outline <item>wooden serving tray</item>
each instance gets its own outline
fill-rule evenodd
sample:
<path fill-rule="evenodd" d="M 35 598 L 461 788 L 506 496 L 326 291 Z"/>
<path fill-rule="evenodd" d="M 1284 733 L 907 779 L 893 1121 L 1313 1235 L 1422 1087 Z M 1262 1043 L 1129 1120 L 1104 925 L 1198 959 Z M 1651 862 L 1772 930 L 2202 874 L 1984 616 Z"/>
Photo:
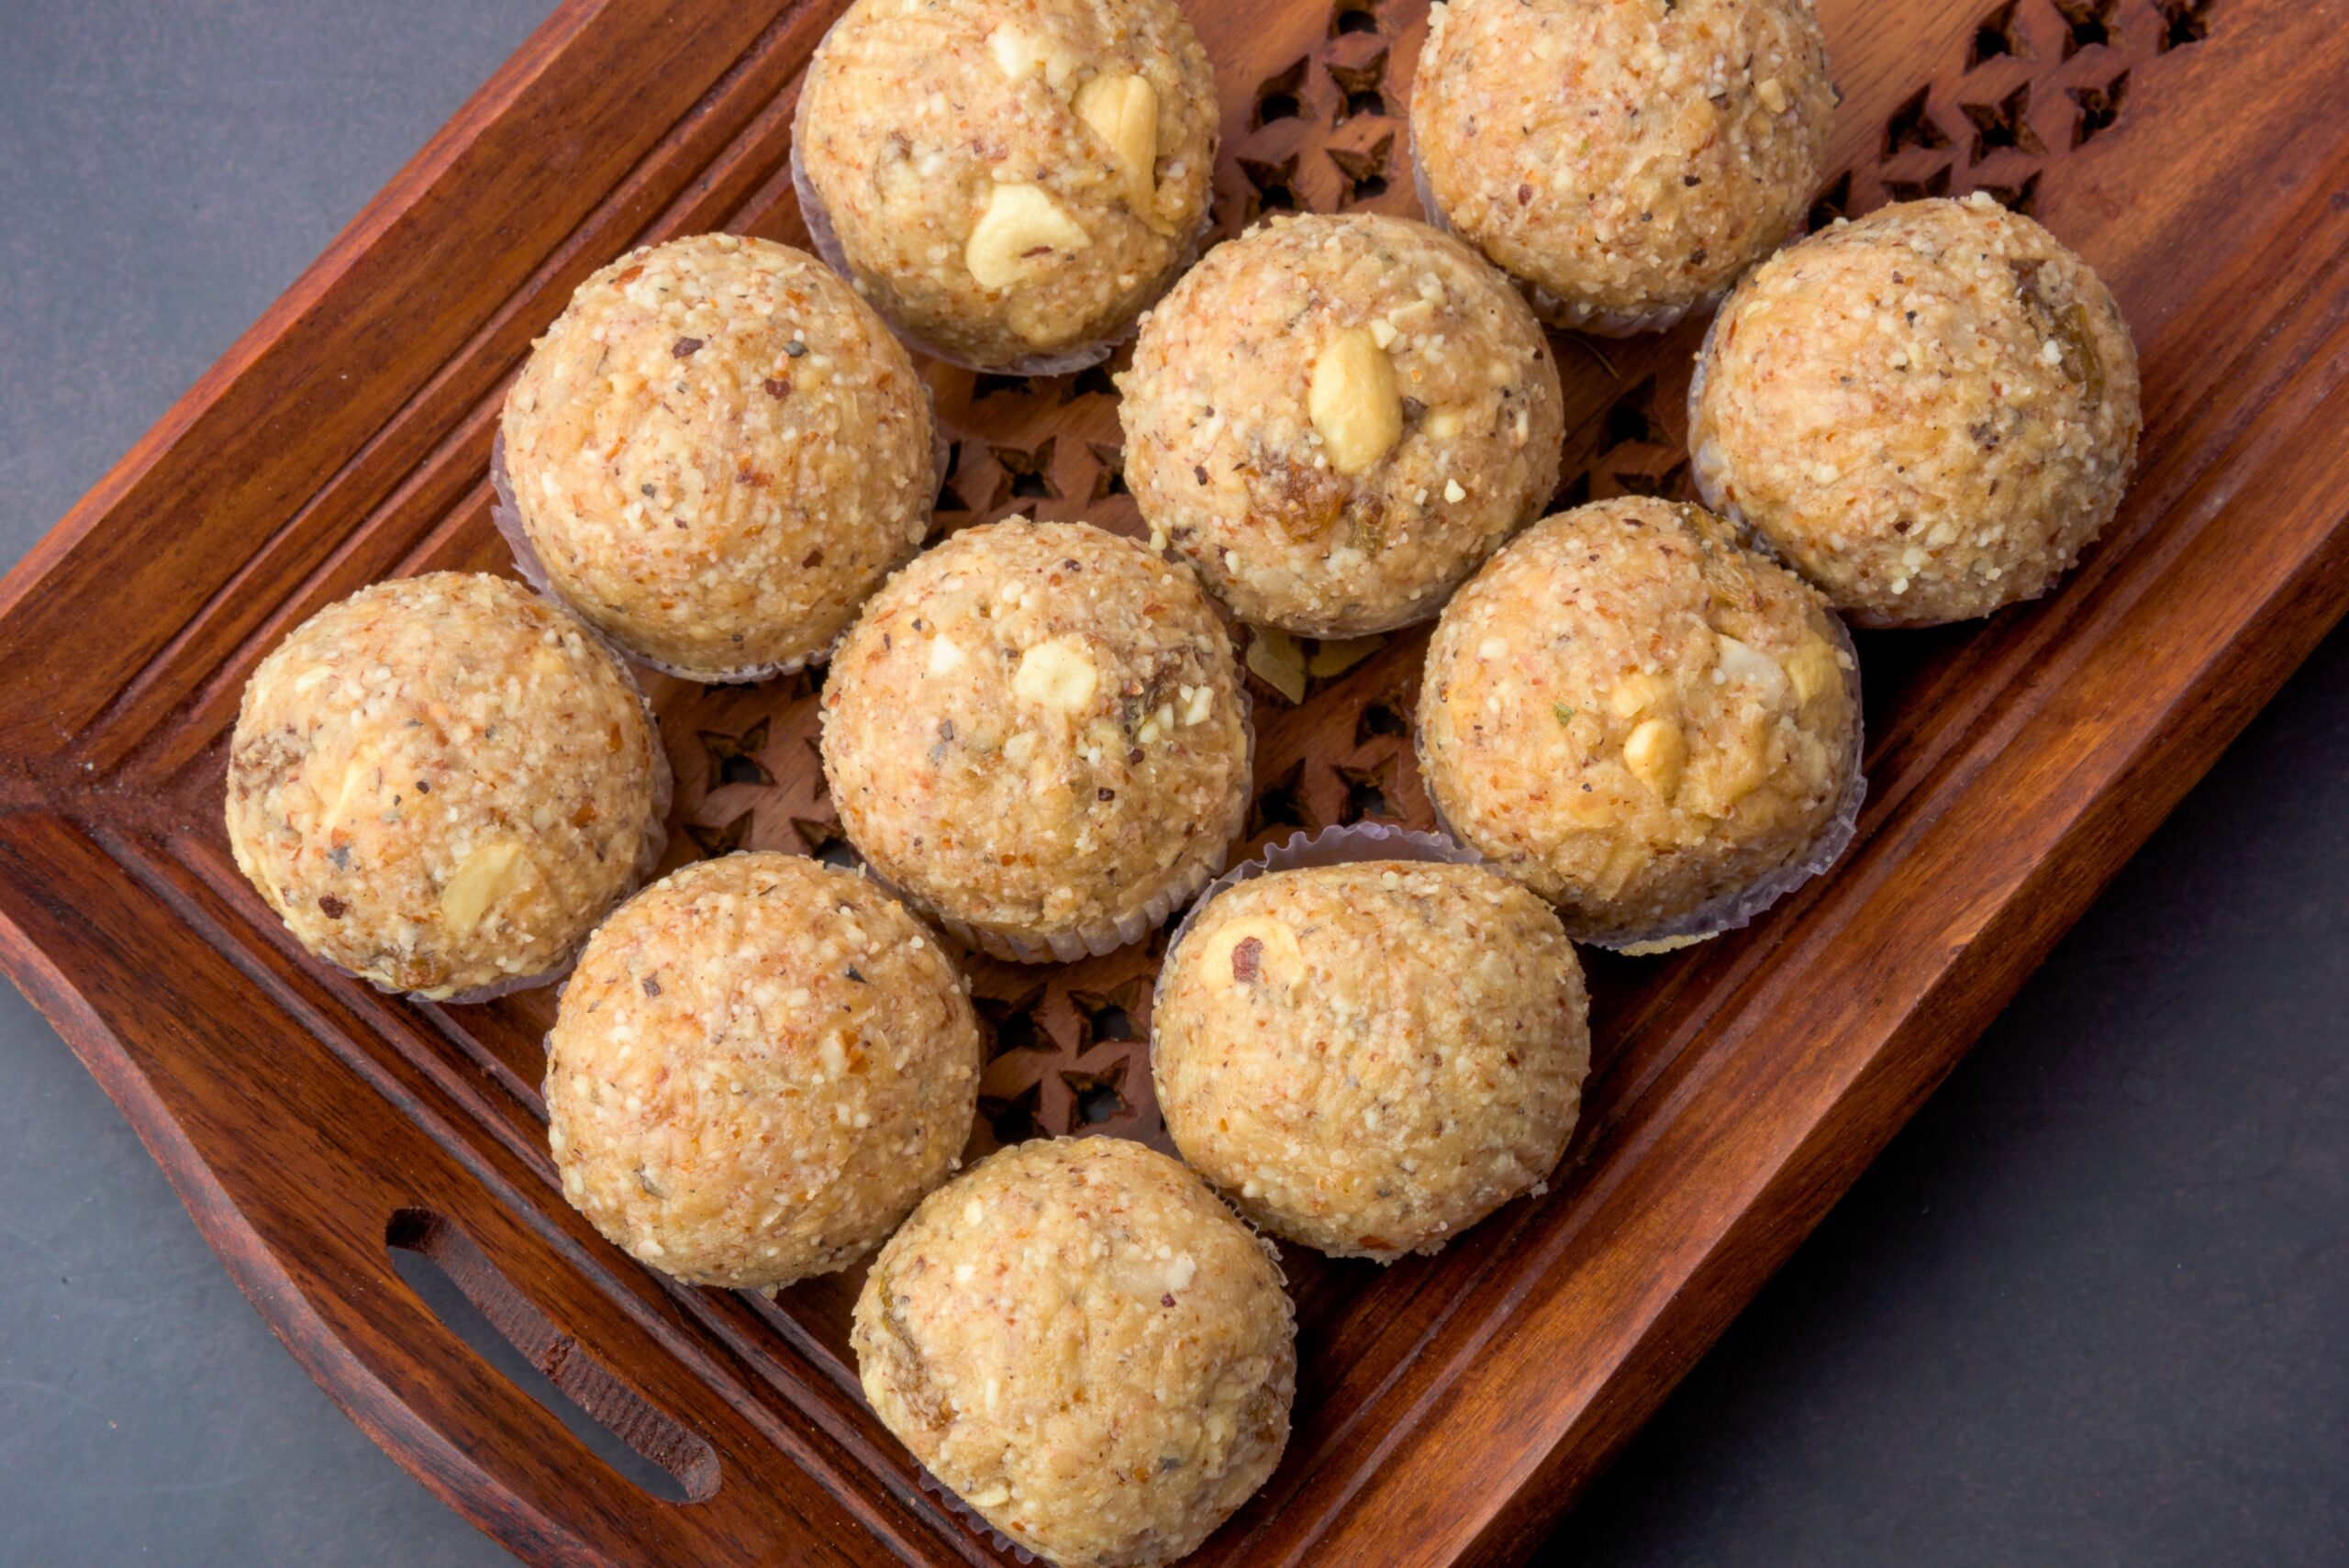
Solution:
<path fill-rule="evenodd" d="M 0 589 L 0 957 L 130 1118 L 232 1273 L 290 1350 L 377 1440 L 446 1500 L 531 1562 L 995 1562 L 1000 1555 L 929 1491 L 859 1397 L 844 1323 L 862 1270 L 763 1298 L 674 1286 L 607 1245 L 559 1196 L 537 1089 L 551 994 L 450 1009 L 384 997 L 305 961 L 231 865 L 220 824 L 225 737 L 250 668 L 297 619 L 374 578 L 441 567 L 506 568 L 484 475 L 496 408 L 529 342 L 590 270 L 640 241 L 724 227 L 805 243 L 785 167 L 797 72 L 839 6 L 805 0 L 575 0 L 564 6 Z M 1516 1204 L 1434 1258 L 1382 1269 L 1288 1251 L 1303 1351 L 1295 1436 L 1277 1476 L 1197 1557 L 1201 1563 L 1502 1562 L 1522 1555 L 1900 1124 L 2065 928 L 2349 602 L 2349 41 L 2336 7 L 2292 0 L 1820 0 L 1843 106 L 1820 222 L 1901 195 L 1989 188 L 2083 250 L 2121 298 L 2143 353 L 2147 426 L 2136 489 L 2107 538 L 2052 598 L 1969 628 L 1863 638 L 1873 792 L 1844 862 L 1745 931 L 1663 961 L 1591 956 L 1598 1060 L 1575 1142 L 1548 1196 Z M 1222 85 L 1221 234 L 1276 207 L 1411 209 L 1402 105 L 1425 20 L 1418 0 L 1189 0 Z M 1063 969 L 974 966 L 993 1037 L 979 1143 L 1082 1129 L 1158 1137 L 1144 1051 L 1154 947 Z M 673 861 L 748 846 L 842 852 L 813 754 L 812 682 L 727 690 L 655 684 L 679 790 Z M 936 369 L 931 379 L 957 448 L 942 526 L 1032 511 L 1135 529 L 1105 373 L 1035 382 Z M 1338 820 L 1428 820 L 1405 733 L 1424 634 L 1409 634 L 1348 666 L 1331 651 L 1301 707 L 1262 686 L 1254 841 Z M 1687 488 L 1681 410 L 1698 322 L 1661 339 L 1559 343 L 1570 413 L 1566 500 Z M 682 1504 L 641 1493 L 447 1329 L 394 1272 L 393 1248 L 429 1254 L 556 1384 L 677 1480 Z"/>

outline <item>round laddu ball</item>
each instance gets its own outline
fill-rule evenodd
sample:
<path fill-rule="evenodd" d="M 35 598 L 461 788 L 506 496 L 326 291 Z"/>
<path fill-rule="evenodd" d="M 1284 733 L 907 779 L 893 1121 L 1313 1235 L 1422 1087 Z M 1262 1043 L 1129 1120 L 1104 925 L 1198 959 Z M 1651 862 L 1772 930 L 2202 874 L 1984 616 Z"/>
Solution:
<path fill-rule="evenodd" d="M 1705 916 L 1802 860 L 1834 823 L 1857 770 L 1858 688 L 1846 637 L 1814 589 L 1738 542 L 1727 523 L 1695 506 L 1626 496 L 1548 518 L 1505 550 L 1447 607 L 1430 646 L 1418 711 L 1419 759 L 1432 800 L 1456 834 L 1501 870 L 1554 903 L 1575 939 L 1622 946 L 1665 934 L 1709 934 L 1752 914 L 1750 907 L 1704 926 Z"/>
<path fill-rule="evenodd" d="M 1272 1473 L 1287 1438 L 1296 1370 L 1292 1309 L 1271 1251 L 1183 1165 L 1133 1141 L 1099 1138 L 1032 1141 L 1000 1151 L 928 1198 L 876 1259 L 855 1307 L 852 1337 L 864 1389 L 877 1415 L 923 1465 L 1003 1534 L 1062 1568 L 1138 1568 L 1174 1562 L 1193 1551 Z"/>
<path fill-rule="evenodd" d="M 2091 270 L 2038 224 L 1981 195 L 1895 205 L 1818 235 L 1758 268 L 1724 304 L 1709 338 L 1692 395 L 1690 443 L 1697 480 L 1709 503 L 1744 524 L 1847 613 L 1868 625 L 1927 625 L 1974 617 L 2044 593 L 2114 517 L 2132 470 L 2142 421 L 2136 351 L 2114 299 Z"/>
<path fill-rule="evenodd" d="M 1085 350 L 1118 336 L 1181 270 L 1208 212 L 1219 124 L 1208 54 L 1172 0 L 858 0 L 827 35 L 806 75 L 795 155 L 858 289 L 906 331 L 966 364 L 998 368 Z"/>
<path fill-rule="evenodd" d="M 1413 146 L 1429 209 L 1530 286 L 1542 316 L 1555 325 L 1613 334 L 1661 328 L 1711 299 L 1798 228 L 1823 170 L 1836 99 L 1810 0 L 1455 0 L 1433 9 L 1429 39 L 1419 59 L 1409 106 Z"/>
<path fill-rule="evenodd" d="M 517 520 L 553 591 L 626 650 L 671 673 L 705 682 L 757 678 L 823 656 L 878 582 L 920 546 L 938 481 L 930 398 L 904 348 L 845 283 L 814 258 L 779 243 L 707 234 L 637 251 L 593 275 L 539 343 L 504 405 L 502 453 Z"/>
<path fill-rule="evenodd" d="M 1432 615 L 1448 594 L 1508 537 L 1539 516 L 1558 482 L 1564 416 L 1557 368 L 1538 322 L 1508 282 L 1457 241 L 1416 222 L 1369 215 L 1280 219 L 1212 250 L 1147 317 L 1130 368 L 1120 379 L 1125 476 L 1155 541 L 1177 549 L 1243 620 L 1316 637 L 1346 637 L 1393 628 Z"/>
<path fill-rule="evenodd" d="M 1510 1199 L 1540 1186 L 1557 1164 L 1575 1121 L 1590 1051 L 1581 968 L 1553 909 L 1521 885 L 1479 865 L 1367 862 L 1264 874 L 1219 893 L 1197 916 L 1166 962 L 1153 998 L 1152 1061 L 1158 1104 L 1182 1156 L 1258 1225 L 1328 1253 L 1390 1261 L 1410 1251 L 1431 1252 Z"/>
<path fill-rule="evenodd" d="M 912 562 L 876 595 L 841 647 L 823 695 L 821 752 L 830 794 L 849 839 L 882 875 L 987 951 L 1021 960 L 1105 951 L 1139 939 L 1215 873 L 1245 819 L 1252 732 L 1229 637 L 1196 582 L 1139 544 L 1090 526 L 1013 520 L 960 532 Z"/>
<path fill-rule="evenodd" d="M 484 574 L 438 573 L 369 586 L 305 621 L 258 666 L 245 690 L 231 745 L 225 808 L 236 863 L 308 951 L 382 987 L 441 999 L 553 974 L 657 856 L 669 774 L 647 709 L 630 675 L 577 619 L 511 582 Z"/>
<path fill-rule="evenodd" d="M 937 940 L 896 898 L 860 875 L 796 856 L 751 852 L 691 865 L 637 895 L 594 934 L 566 990 L 547 1049 L 548 1134 L 567 1197 L 610 1240 L 647 1263 L 693 1284 L 768 1289 L 844 1267 L 876 1247 L 954 1167 L 973 1126 L 982 1045 L 966 983 Z"/>

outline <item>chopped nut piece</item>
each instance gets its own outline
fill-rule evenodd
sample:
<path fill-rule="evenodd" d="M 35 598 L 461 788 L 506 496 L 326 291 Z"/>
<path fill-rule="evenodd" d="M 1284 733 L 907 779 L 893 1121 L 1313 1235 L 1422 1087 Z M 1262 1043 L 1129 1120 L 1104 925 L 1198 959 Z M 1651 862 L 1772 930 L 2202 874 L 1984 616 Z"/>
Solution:
<path fill-rule="evenodd" d="M 1798 704 L 1806 707 L 1825 695 L 1842 694 L 1844 684 L 1842 671 L 1835 651 L 1824 639 L 1809 636 L 1788 655 L 1784 663 L 1785 672 L 1793 687 Z"/>
<path fill-rule="evenodd" d="M 1038 37 L 1008 23 L 995 29 L 988 39 L 989 54 L 1007 78 L 1018 82 L 1041 75 L 1048 86 L 1061 91 L 1085 62 L 1057 39 Z"/>
<path fill-rule="evenodd" d="M 1024 701 L 1068 712 L 1080 711 L 1089 705 L 1098 685 L 1098 671 L 1087 655 L 1082 638 L 1065 636 L 1030 646 L 1021 657 L 1013 682 L 1014 692 Z"/>
<path fill-rule="evenodd" d="M 1609 698 L 1610 705 L 1620 717 L 1630 718 L 1646 711 L 1666 709 L 1675 699 L 1673 683 L 1662 674 L 1643 672 L 1631 675 L 1616 685 Z"/>
<path fill-rule="evenodd" d="M 1314 364 L 1307 407 L 1311 423 L 1326 442 L 1330 462 L 1341 473 L 1357 473 L 1372 465 L 1395 446 L 1402 431 L 1402 402 L 1392 361 L 1367 329 L 1354 327 L 1339 332 L 1325 345 Z"/>
<path fill-rule="evenodd" d="M 1720 671 L 1727 679 L 1759 687 L 1768 700 L 1775 702 L 1782 699 L 1789 686 L 1789 677 L 1777 662 L 1750 645 L 1725 634 L 1716 636 Z"/>
<path fill-rule="evenodd" d="M 1624 761 L 1632 773 L 1658 795 L 1668 799 L 1676 793 L 1687 759 L 1687 740 L 1679 726 L 1667 719 L 1647 719 L 1637 726 L 1624 744 Z"/>
<path fill-rule="evenodd" d="M 992 187 L 986 208 L 971 233 L 964 250 L 964 265 L 974 280 L 986 288 L 1010 288 L 1032 275 L 1049 256 L 1082 250 L 1092 242 L 1083 228 L 1052 195 L 1034 184 L 999 183 Z"/>
<path fill-rule="evenodd" d="M 1158 106 L 1156 91 L 1146 78 L 1130 73 L 1098 75 L 1079 90 L 1074 106 L 1079 117 L 1108 144 L 1124 179 L 1126 202 L 1137 212 L 1147 214 L 1154 203 Z"/>
<path fill-rule="evenodd" d="M 528 864 L 523 859 L 523 845 L 515 840 L 495 841 L 471 852 L 443 887 L 440 896 L 440 911 L 454 933 L 470 936 L 493 905 L 527 879 Z"/>

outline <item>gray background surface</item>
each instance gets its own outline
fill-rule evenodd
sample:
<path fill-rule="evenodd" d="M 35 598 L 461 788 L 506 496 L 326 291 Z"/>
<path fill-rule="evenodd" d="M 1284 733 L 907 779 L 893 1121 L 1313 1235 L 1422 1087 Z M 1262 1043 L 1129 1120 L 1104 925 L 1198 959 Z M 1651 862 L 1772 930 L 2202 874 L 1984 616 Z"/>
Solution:
<path fill-rule="evenodd" d="M 2130 867 L 1934 1099 L 1680 1390 L 1554 1540 L 1556 1559 L 1598 1564 L 2338 1564 L 2349 1562 L 2349 639 L 2336 633 Z M 19 556 L 250 322 L 541 17 L 540 0 L 0 0 L 0 555 Z M 510 1562 L 382 1456 L 284 1354 L 219 1268 L 134 1136 L 61 1043 L 12 990 L 0 995 L 0 1564 L 476 1564 Z"/>

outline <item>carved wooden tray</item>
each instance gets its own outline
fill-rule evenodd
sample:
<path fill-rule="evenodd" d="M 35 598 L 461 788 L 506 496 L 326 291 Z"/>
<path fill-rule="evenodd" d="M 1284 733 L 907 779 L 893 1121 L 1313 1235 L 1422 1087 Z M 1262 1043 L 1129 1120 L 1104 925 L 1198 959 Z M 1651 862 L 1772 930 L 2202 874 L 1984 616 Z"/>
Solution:
<path fill-rule="evenodd" d="M 376 577 L 440 567 L 505 568 L 484 479 L 495 409 L 529 340 L 589 271 L 639 241 L 725 226 L 804 242 L 785 166 L 796 75 L 838 6 L 802 0 L 573 0 L 556 15 L 0 589 L 0 957 L 126 1110 L 239 1284 L 295 1354 L 376 1440 L 452 1505 L 532 1562 L 994 1562 L 999 1554 L 932 1496 L 859 1399 L 843 1326 L 861 1271 L 763 1299 L 673 1286 L 607 1246 L 560 1199 L 544 1147 L 538 1087 L 548 993 L 464 1009 L 392 1001 L 303 962 L 231 866 L 219 821 L 224 737 L 250 667 L 301 616 Z M 1744 932 L 1663 961 L 1592 957 L 1598 1063 L 1569 1161 L 1545 1199 L 1516 1204 L 1442 1255 L 1385 1269 L 1288 1252 L 1303 1348 L 1296 1435 L 1275 1479 L 1197 1558 L 1214 1563 L 1501 1562 L 1522 1555 L 1878 1149 L 2107 879 L 2349 602 L 2349 41 L 2332 7 L 2283 0 L 1820 0 L 1843 105 L 1821 219 L 1900 195 L 1987 188 L 2045 219 L 2115 287 L 2143 350 L 2147 422 L 2141 477 L 2110 535 L 2051 599 L 1973 628 L 1863 638 L 1874 789 L 1845 862 Z M 1220 233 L 1276 207 L 1411 209 L 1401 102 L 1425 25 L 1418 0 L 1191 0 L 1223 90 Z M 975 966 L 993 1039 L 980 1144 L 1066 1130 L 1157 1136 L 1143 1052 L 1154 950 L 1058 969 Z M 1358 650 L 1323 651 L 1301 706 L 1260 684 L 1255 840 L 1339 820 L 1427 820 L 1405 733 L 1423 636 L 1408 634 L 1340 669 Z M 679 784 L 673 860 L 749 846 L 842 853 L 814 756 L 811 681 L 730 691 L 662 684 L 656 694 Z M 1027 510 L 1133 528 L 1106 373 L 1033 383 L 938 369 L 932 379 L 956 445 L 942 527 Z M 1687 488 L 1680 404 L 1699 322 L 1659 340 L 1559 343 L 1570 407 L 1566 500 Z M 554 1382 L 673 1477 L 681 1503 L 639 1491 L 442 1324 L 393 1268 L 395 1249 L 429 1254 Z"/>

